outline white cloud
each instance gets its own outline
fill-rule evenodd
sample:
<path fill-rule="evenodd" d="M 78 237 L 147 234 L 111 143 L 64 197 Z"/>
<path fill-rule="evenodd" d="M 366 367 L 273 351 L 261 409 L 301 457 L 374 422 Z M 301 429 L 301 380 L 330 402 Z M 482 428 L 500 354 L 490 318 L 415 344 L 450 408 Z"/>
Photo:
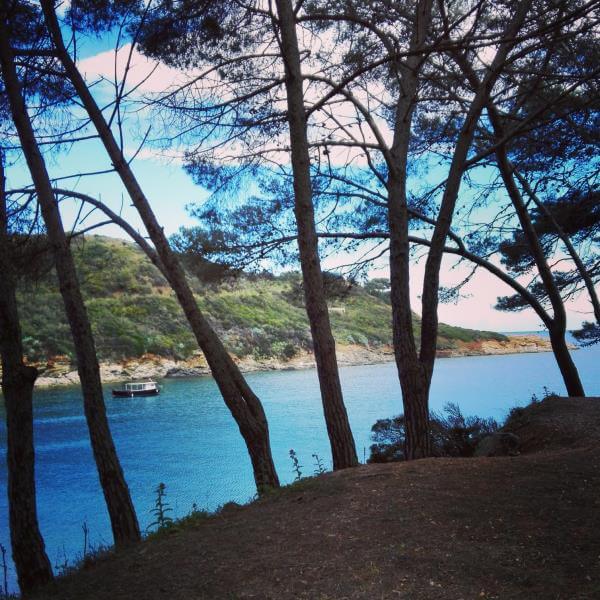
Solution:
<path fill-rule="evenodd" d="M 121 82 L 127 70 L 127 89 L 137 88 L 140 93 L 156 93 L 166 91 L 184 83 L 188 80 L 187 74 L 146 57 L 135 48 L 132 50 L 131 44 L 126 44 L 116 51 L 112 50 L 106 51 L 87 58 L 80 61 L 78 67 L 88 82 L 101 78 L 110 82 Z"/>

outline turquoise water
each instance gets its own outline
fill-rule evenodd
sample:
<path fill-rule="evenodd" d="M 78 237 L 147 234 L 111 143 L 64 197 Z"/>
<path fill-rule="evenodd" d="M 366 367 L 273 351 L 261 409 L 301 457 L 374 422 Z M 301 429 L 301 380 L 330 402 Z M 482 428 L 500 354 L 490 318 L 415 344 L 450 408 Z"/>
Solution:
<path fill-rule="evenodd" d="M 154 499 L 153 489 L 163 481 L 175 516 L 185 516 L 195 502 L 200 508 L 213 509 L 227 501 L 247 502 L 255 493 L 250 465 L 242 439 L 211 377 L 164 380 L 160 397 L 114 400 L 107 385 L 106 402 L 113 434 L 142 527 L 148 527 Z M 111 543 L 109 524 L 90 451 L 79 389 L 73 387 L 35 392 L 35 424 L 39 519 L 50 559 L 56 565 L 81 553 L 83 542 L 82 523 L 88 524 L 92 544 Z M 540 396 L 544 386 L 560 394 L 565 392 L 551 353 L 501 356 L 441 359 L 436 362 L 431 395 L 431 409 L 440 410 L 447 401 L 457 402 L 465 413 L 502 419 L 512 406 L 526 404 L 534 393 Z M 297 452 L 305 476 L 313 473 L 315 452 L 329 468 L 330 458 L 315 370 L 253 373 L 247 379 L 262 400 L 269 420 L 274 458 L 282 483 L 294 480 L 289 452 L 292 447 Z M 395 365 L 387 364 L 341 368 L 341 376 L 348 411 L 360 459 L 368 454 L 370 428 L 376 419 L 401 413 L 401 400 Z M 600 347 L 573 352 L 588 395 L 600 395 Z M 3 404 L 0 408 L 0 543 L 9 546 L 7 517 L 4 412 Z M 10 578 L 14 589 L 14 573 L 11 567 Z"/>

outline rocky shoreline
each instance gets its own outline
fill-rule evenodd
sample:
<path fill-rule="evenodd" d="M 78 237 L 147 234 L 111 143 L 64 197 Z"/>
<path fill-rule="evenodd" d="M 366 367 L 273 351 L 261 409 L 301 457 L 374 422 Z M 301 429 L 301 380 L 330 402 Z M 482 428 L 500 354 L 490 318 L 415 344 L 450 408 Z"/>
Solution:
<path fill-rule="evenodd" d="M 159 379 L 177 377 L 196 377 L 210 374 L 210 370 L 202 353 L 197 351 L 191 358 L 179 361 L 154 355 L 148 355 L 115 363 L 102 363 L 100 367 L 102 380 L 107 383 L 133 379 L 138 380 Z M 438 358 L 444 358 L 540 352 L 552 351 L 549 340 L 535 335 L 511 336 L 506 340 L 482 340 L 470 342 L 457 342 L 454 348 L 438 350 Z M 302 352 L 288 360 L 274 358 L 256 359 L 252 357 L 234 358 L 242 372 L 298 370 L 316 367 L 312 353 Z M 384 363 L 394 361 L 393 350 L 390 346 L 374 348 L 356 345 L 337 345 L 337 355 L 340 366 L 352 366 Z M 79 384 L 78 374 L 75 368 L 66 357 L 58 357 L 46 364 L 37 366 L 40 372 L 35 386 L 42 387 L 49 387 Z"/>

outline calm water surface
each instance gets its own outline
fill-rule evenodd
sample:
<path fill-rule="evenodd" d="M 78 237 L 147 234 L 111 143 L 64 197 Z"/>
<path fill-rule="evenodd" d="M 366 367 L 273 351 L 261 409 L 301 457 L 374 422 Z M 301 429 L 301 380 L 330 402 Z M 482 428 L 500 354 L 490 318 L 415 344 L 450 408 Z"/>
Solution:
<path fill-rule="evenodd" d="M 240 435 L 211 377 L 164 380 L 160 397 L 114 400 L 107 385 L 106 402 L 113 434 L 143 529 L 152 521 L 153 489 L 163 481 L 175 516 L 185 516 L 194 504 L 211 510 L 229 500 L 245 502 L 255 494 L 250 464 Z M 35 392 L 35 425 L 39 519 L 51 561 L 56 565 L 81 553 L 83 542 L 82 523 L 88 524 L 92 544 L 111 544 L 110 528 L 89 446 L 79 388 L 72 387 Z M 436 362 L 431 395 L 431 409 L 439 411 L 448 400 L 459 404 L 464 413 L 502 419 L 512 406 L 526 404 L 534 392 L 540 397 L 544 386 L 559 393 L 566 393 L 551 353 L 501 356 L 441 359 Z M 305 475 L 313 474 L 315 452 L 329 468 L 331 461 L 315 370 L 249 374 L 248 380 L 264 404 L 269 421 L 274 458 L 282 483 L 293 481 L 289 451 L 292 447 L 297 453 Z M 377 419 L 401 413 L 400 389 L 394 364 L 342 367 L 341 376 L 348 411 L 361 462 L 368 453 L 370 428 Z M 573 352 L 588 395 L 600 395 L 600 347 Z M 4 407 L 0 405 L 0 543 L 9 546 L 6 486 Z M 14 572 L 10 569 L 11 587 L 15 587 Z"/>

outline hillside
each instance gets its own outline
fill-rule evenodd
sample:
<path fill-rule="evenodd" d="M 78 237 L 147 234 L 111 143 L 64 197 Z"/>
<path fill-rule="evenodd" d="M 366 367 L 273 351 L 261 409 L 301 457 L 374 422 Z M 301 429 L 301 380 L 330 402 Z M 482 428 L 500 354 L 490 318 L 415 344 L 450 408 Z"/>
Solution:
<path fill-rule="evenodd" d="M 520 410 L 513 429 L 523 442 L 521 456 L 489 458 L 443 458 L 363 466 L 300 481 L 245 507 L 230 503 L 213 516 L 198 512 L 184 522 L 128 550 L 89 560 L 83 568 L 41 592 L 39 599 L 81 600 L 240 599 L 409 599 L 413 600 L 502 599 L 561 599 L 584 600 L 600 597 L 598 570 L 600 516 L 597 499 L 600 492 L 600 398 L 552 398 Z"/>
<path fill-rule="evenodd" d="M 101 361 L 116 361 L 150 355 L 177 360 L 189 359 L 198 348 L 175 297 L 160 273 L 134 244 L 96 235 L 73 241 L 73 250 Z M 189 279 L 201 306 L 231 352 L 237 358 L 289 360 L 311 349 L 310 332 L 302 301 L 302 293 L 299 273 L 290 273 L 279 276 L 242 274 L 217 284 L 203 284 L 190 273 Z M 50 272 L 37 281 L 23 282 L 19 294 L 21 318 L 26 352 L 30 360 L 42 363 L 55 356 L 73 357 L 73 348 L 54 273 Z M 338 345 L 375 350 L 391 346 L 391 308 L 384 298 L 369 294 L 365 288 L 355 285 L 348 290 L 344 284 L 334 281 L 330 293 L 331 318 Z M 489 341 L 503 343 L 508 338 L 498 333 L 470 330 L 441 324 L 439 350 L 449 351 L 462 345 Z"/>

